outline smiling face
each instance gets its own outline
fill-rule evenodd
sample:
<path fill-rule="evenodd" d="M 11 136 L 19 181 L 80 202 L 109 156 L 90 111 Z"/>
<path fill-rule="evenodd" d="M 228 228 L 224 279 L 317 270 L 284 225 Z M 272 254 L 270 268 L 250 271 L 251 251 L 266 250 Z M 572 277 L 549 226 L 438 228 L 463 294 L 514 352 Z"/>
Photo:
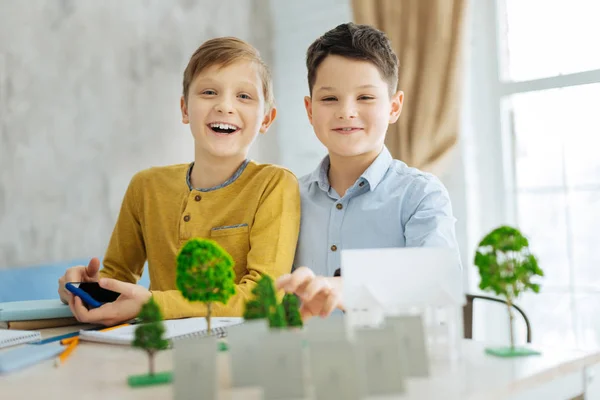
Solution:
<path fill-rule="evenodd" d="M 277 114 L 275 109 L 271 107 L 265 114 L 265 101 L 259 69 L 255 62 L 241 60 L 225 66 L 215 65 L 206 68 L 195 77 L 190 85 L 187 102 L 183 96 L 181 100 L 182 122 L 190 125 L 190 129 L 195 140 L 196 156 L 205 156 L 223 158 L 245 159 L 250 146 L 260 132 L 265 133 Z"/>
<path fill-rule="evenodd" d="M 402 108 L 403 94 L 399 92 L 390 97 L 388 83 L 382 77 L 377 67 L 369 61 L 357 60 L 335 55 L 328 55 L 318 67 L 311 97 L 305 97 L 305 105 L 309 119 L 319 140 L 328 148 L 330 155 L 342 157 L 353 157 L 363 155 L 377 156 L 383 147 L 388 125 L 397 121 Z"/>

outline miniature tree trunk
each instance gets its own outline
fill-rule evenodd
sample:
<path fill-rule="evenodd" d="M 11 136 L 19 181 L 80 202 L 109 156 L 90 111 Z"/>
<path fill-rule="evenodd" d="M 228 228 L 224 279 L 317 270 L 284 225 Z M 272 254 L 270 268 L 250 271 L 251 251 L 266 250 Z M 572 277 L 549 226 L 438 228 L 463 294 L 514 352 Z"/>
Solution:
<path fill-rule="evenodd" d="M 514 316 L 512 308 L 512 302 L 511 300 L 507 300 L 508 311 L 509 315 L 509 319 L 510 339 L 510 343 L 511 349 L 515 349 L 514 336 Z"/>
<path fill-rule="evenodd" d="M 150 376 L 154 376 L 155 372 L 155 357 L 156 351 L 154 350 L 147 350 L 149 358 L 149 374 Z"/>
<path fill-rule="evenodd" d="M 208 335 L 211 335 L 211 318 L 212 306 L 212 302 L 208 301 L 210 302 L 207 302 L 207 314 L 206 318 L 207 324 L 207 329 Z"/>

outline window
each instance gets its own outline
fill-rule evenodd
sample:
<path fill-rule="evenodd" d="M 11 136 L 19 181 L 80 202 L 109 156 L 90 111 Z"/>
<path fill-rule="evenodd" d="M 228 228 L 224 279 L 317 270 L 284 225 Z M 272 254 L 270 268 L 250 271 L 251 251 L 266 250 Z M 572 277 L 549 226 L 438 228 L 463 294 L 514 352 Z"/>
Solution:
<path fill-rule="evenodd" d="M 600 117 L 600 53 L 597 41 L 600 36 L 600 2 L 592 0 L 498 0 L 498 52 L 499 98 L 497 104 L 502 109 L 501 118 L 502 129 L 510 144 L 503 151 L 510 153 L 504 160 L 510 184 L 506 185 L 507 199 L 513 203 L 511 218 L 530 239 L 532 250 L 540 259 L 540 264 L 546 273 L 541 294 L 524 295 L 520 302 L 532 322 L 535 342 L 540 345 L 600 346 L 600 265 Z"/>
<path fill-rule="evenodd" d="M 598 21 L 600 14 L 600 3 L 596 0 L 500 0 L 500 21 L 503 52 L 500 56 L 503 62 L 502 80 L 522 81 L 592 70 L 600 68 L 600 53 L 597 49 L 600 35 L 600 25 Z"/>

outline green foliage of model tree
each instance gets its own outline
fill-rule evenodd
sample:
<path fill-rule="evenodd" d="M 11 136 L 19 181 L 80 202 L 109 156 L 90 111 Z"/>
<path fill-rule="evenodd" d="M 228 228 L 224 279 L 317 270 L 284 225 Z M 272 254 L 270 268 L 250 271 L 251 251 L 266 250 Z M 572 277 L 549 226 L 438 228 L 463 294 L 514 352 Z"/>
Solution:
<path fill-rule="evenodd" d="M 268 310 L 277 305 L 277 300 L 275 291 L 274 287 L 274 283 L 271 277 L 267 275 L 263 275 L 252 292 L 263 306 Z"/>
<path fill-rule="evenodd" d="M 289 294 L 284 297 L 282 303 L 278 304 L 275 290 L 272 278 L 267 275 L 263 275 L 252 290 L 254 298 L 247 301 L 245 307 L 244 318 L 249 320 L 256 319 L 267 319 L 271 328 L 283 328 L 289 326 L 302 326 L 302 322 L 299 310 L 299 301 L 296 296 Z"/>
<path fill-rule="evenodd" d="M 244 318 L 250 320 L 268 318 L 270 313 L 272 312 L 272 308 L 277 304 L 276 294 L 273 285 L 273 280 L 267 275 L 263 275 L 258 281 L 256 286 L 251 291 L 255 298 L 247 301 L 245 305 Z"/>
<path fill-rule="evenodd" d="M 299 310 L 300 306 L 300 302 L 297 296 L 288 292 L 283 298 L 282 305 L 285 311 L 286 322 L 289 327 L 303 327 L 303 322 Z"/>
<path fill-rule="evenodd" d="M 481 279 L 479 288 L 485 291 L 492 292 L 499 296 L 503 297 L 507 304 L 510 324 L 510 335 L 511 349 L 514 349 L 514 339 L 513 324 L 514 318 L 512 306 L 520 294 L 527 291 L 539 293 L 540 285 L 531 281 L 537 276 L 544 276 L 543 271 L 538 265 L 536 257 L 530 253 L 528 240 L 517 229 L 507 226 L 502 226 L 487 234 L 479 244 L 475 257 L 474 262 L 478 269 Z"/>
<path fill-rule="evenodd" d="M 165 330 L 164 326 L 162 322 L 163 318 L 162 314 L 158 305 L 152 297 L 148 302 L 143 305 L 138 317 L 142 325 L 137 326 L 135 330 L 135 337 L 132 346 L 140 348 L 146 351 L 149 357 L 149 375 L 153 376 L 155 372 L 154 363 L 155 354 L 159 351 L 168 348 L 168 341 L 163 338 Z"/>
<path fill-rule="evenodd" d="M 246 302 L 245 306 L 245 310 L 243 315 L 244 319 L 248 320 L 252 320 L 261 319 L 267 318 L 268 312 L 267 308 L 257 299 L 253 299 Z"/>
<path fill-rule="evenodd" d="M 274 306 L 272 311 L 269 315 L 269 324 L 270 328 L 284 328 L 287 326 L 285 310 L 281 304 L 277 304 L 279 305 Z"/>
<path fill-rule="evenodd" d="M 209 335 L 211 332 L 211 323 L 212 303 L 217 302 L 226 303 L 235 293 L 235 276 L 233 268 L 234 262 L 231 256 L 220 246 L 216 242 L 206 239 L 190 239 L 182 248 L 177 257 L 177 269 L 176 284 L 185 299 L 192 301 L 197 301 L 205 303 L 207 307 L 207 328 Z"/>

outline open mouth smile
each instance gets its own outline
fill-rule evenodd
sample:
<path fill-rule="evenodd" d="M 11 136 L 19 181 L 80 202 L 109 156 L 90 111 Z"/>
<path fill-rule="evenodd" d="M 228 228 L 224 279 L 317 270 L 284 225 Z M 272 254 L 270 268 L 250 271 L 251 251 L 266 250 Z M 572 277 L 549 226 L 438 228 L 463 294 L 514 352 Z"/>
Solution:
<path fill-rule="evenodd" d="M 240 130 L 240 128 L 234 124 L 221 122 L 213 122 L 206 125 L 212 130 L 212 131 L 218 134 L 223 135 L 230 135 Z"/>

